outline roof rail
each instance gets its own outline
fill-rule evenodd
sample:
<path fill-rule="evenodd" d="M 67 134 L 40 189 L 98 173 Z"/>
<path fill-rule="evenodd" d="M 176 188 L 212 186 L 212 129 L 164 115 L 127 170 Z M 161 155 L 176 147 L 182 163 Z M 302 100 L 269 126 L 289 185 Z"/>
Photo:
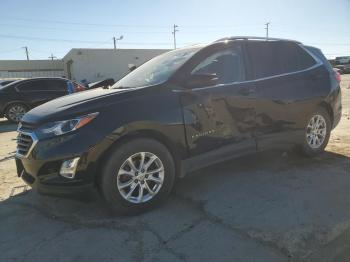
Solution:
<path fill-rule="evenodd" d="M 274 41 L 284 41 L 293 42 L 301 44 L 301 42 L 295 40 L 279 38 L 271 38 L 250 36 L 233 36 L 231 37 L 227 37 L 219 39 L 213 42 L 218 42 L 228 40 L 257 40 Z"/>

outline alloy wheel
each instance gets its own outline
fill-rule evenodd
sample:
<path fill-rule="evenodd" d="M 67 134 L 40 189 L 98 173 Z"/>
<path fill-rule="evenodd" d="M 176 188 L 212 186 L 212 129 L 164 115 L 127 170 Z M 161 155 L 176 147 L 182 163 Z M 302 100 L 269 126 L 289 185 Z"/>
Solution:
<path fill-rule="evenodd" d="M 327 135 L 327 127 L 325 118 L 321 115 L 314 115 L 310 120 L 307 126 L 306 131 L 306 139 L 309 146 L 314 149 L 317 149 L 321 147 Z"/>
<path fill-rule="evenodd" d="M 23 116 L 26 112 L 27 111 L 25 107 L 22 105 L 15 105 L 10 107 L 7 114 L 10 119 L 11 120 L 15 122 L 19 122 Z"/>
<path fill-rule="evenodd" d="M 139 152 L 127 158 L 121 166 L 117 174 L 117 185 L 119 192 L 123 198 L 129 202 L 138 204 L 139 203 L 144 203 L 150 200 L 155 197 L 161 188 L 163 184 L 164 180 L 164 167 L 162 161 L 155 154 L 148 152 Z"/>

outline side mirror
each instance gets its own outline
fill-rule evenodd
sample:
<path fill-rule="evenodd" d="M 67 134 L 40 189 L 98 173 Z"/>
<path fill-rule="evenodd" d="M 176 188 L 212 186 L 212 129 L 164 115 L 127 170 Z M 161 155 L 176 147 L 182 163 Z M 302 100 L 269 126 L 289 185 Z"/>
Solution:
<path fill-rule="evenodd" d="M 203 87 L 215 85 L 218 83 L 218 77 L 215 75 L 217 74 L 194 74 L 190 76 L 185 82 L 186 87 L 193 88 Z"/>
<path fill-rule="evenodd" d="M 138 67 L 136 65 L 132 64 L 128 64 L 128 68 L 130 72 L 136 69 Z"/>

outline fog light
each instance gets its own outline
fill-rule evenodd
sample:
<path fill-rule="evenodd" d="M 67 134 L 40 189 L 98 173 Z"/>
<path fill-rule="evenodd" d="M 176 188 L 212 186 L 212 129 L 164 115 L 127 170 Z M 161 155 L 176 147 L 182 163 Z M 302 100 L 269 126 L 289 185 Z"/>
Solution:
<path fill-rule="evenodd" d="M 60 175 L 66 178 L 72 179 L 76 176 L 75 175 L 77 167 L 80 157 L 75 157 L 77 158 L 70 159 L 63 162 L 60 169 Z"/>

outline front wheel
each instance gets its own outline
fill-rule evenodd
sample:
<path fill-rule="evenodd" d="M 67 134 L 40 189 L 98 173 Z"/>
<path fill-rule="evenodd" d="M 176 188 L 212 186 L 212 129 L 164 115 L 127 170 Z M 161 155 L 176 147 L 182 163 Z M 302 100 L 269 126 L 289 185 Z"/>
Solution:
<path fill-rule="evenodd" d="M 330 117 L 327 111 L 323 108 L 319 108 L 318 110 L 311 115 L 306 125 L 304 139 L 302 149 L 303 149 L 303 153 L 309 156 L 314 156 L 319 154 L 323 152 L 328 143 L 330 135 L 331 129 L 331 122 Z"/>
<path fill-rule="evenodd" d="M 171 154 L 164 145 L 152 139 L 138 138 L 123 144 L 113 151 L 110 155 L 103 170 L 100 186 L 101 191 L 104 197 L 114 212 L 125 214 L 134 214 L 146 211 L 154 207 L 164 200 L 170 193 L 174 183 L 175 173 L 175 165 Z"/>

